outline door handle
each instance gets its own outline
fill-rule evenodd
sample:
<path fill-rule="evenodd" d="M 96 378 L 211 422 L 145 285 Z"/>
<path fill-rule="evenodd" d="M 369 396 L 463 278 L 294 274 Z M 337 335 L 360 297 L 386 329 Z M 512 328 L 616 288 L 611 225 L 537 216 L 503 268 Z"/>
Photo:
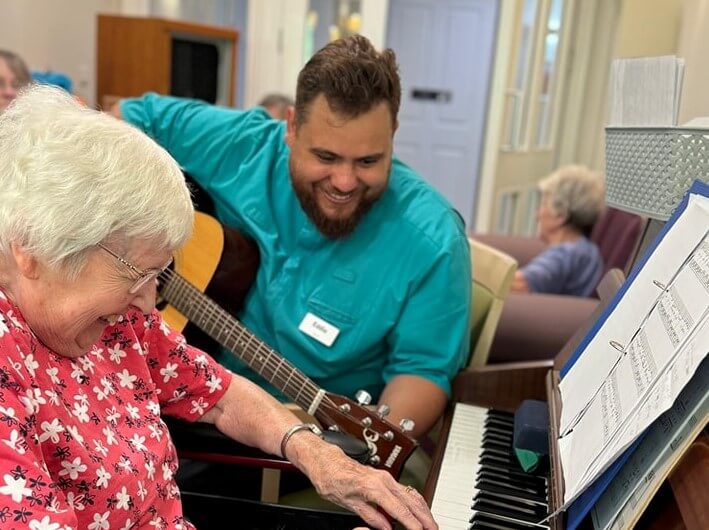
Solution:
<path fill-rule="evenodd" d="M 444 103 L 450 102 L 452 98 L 452 94 L 451 91 L 445 90 L 415 88 L 411 90 L 411 98 L 417 100 L 430 101 Z"/>

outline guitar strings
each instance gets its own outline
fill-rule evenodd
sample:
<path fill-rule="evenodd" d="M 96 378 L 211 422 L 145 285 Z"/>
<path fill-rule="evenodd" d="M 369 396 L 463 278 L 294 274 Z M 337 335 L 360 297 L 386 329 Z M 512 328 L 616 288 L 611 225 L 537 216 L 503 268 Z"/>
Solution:
<path fill-rule="evenodd" d="M 257 372 L 271 382 L 285 390 L 294 378 L 301 381 L 294 401 L 298 402 L 298 398 L 302 395 L 311 402 L 315 399 L 320 388 L 286 359 L 267 346 L 241 323 L 215 302 L 201 292 L 184 278 L 170 269 L 166 269 L 160 276 L 165 282 L 161 288 L 168 296 L 171 294 L 184 296 L 188 305 L 187 311 L 193 311 L 200 326 L 206 328 L 209 324 L 212 333 L 217 333 L 218 338 L 226 335 L 224 342 L 233 342 L 235 347 L 239 347 L 242 356 L 251 359 L 257 359 L 259 355 L 265 357 L 262 370 Z M 338 406 L 326 395 L 321 402 L 323 406 L 331 410 L 339 410 Z M 229 344 L 223 344 L 237 356 L 240 356 Z M 271 377 L 262 373 L 270 370 Z M 214 331 L 216 327 L 220 328 L 219 332 Z M 280 370 L 284 375 L 278 374 Z"/>

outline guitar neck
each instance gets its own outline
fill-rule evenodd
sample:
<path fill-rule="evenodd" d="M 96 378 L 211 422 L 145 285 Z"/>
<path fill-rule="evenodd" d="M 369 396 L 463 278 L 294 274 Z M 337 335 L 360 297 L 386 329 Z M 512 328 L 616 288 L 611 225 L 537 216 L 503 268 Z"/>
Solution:
<path fill-rule="evenodd" d="M 161 278 L 160 295 L 199 328 L 231 352 L 239 359 L 286 395 L 290 399 L 310 414 L 322 421 L 326 418 L 318 414 L 320 404 L 326 392 L 317 385 L 288 361 L 263 342 L 234 317 L 201 292 L 176 272 L 167 269 Z"/>

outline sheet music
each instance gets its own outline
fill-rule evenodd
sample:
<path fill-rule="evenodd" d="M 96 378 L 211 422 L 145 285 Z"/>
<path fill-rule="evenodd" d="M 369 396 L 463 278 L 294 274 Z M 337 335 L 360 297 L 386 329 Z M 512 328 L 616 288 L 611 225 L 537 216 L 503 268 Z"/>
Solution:
<path fill-rule="evenodd" d="M 709 350 L 709 198 L 691 194 L 687 207 L 657 247 L 617 305 L 560 384 L 562 407 L 559 445 L 565 482 L 565 505 L 569 504 L 588 485 L 663 412 L 669 408 L 683 387 L 690 379 Z"/>
<path fill-rule="evenodd" d="M 619 530 L 633 526 L 654 494 L 686 449 L 706 425 L 709 415 L 709 361 L 705 360 L 687 387 L 683 390 L 670 410 L 664 413 L 653 423 L 644 439 L 610 484 L 593 508 L 592 516 L 595 529 Z"/>
<path fill-rule="evenodd" d="M 673 56 L 616 59 L 612 62 L 610 81 L 610 108 L 608 124 L 611 127 L 669 127 L 677 124 L 684 69 L 684 60 Z"/>

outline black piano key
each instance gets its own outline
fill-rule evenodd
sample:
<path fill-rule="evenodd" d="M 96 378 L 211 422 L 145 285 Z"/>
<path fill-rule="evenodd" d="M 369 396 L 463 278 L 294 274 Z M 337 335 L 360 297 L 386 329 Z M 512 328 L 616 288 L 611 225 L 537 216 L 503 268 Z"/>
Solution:
<path fill-rule="evenodd" d="M 477 478 L 488 478 L 502 482 L 510 483 L 536 491 L 546 491 L 547 487 L 546 478 L 533 475 L 527 475 L 517 472 L 506 472 L 506 471 L 489 467 L 484 467 L 478 471 Z"/>
<path fill-rule="evenodd" d="M 491 409 L 489 410 L 488 411 L 488 417 L 492 417 L 504 419 L 508 419 L 514 421 L 514 413 L 495 409 Z"/>
<path fill-rule="evenodd" d="M 487 479 L 481 479 L 476 482 L 475 487 L 480 490 L 489 491 L 521 498 L 547 505 L 547 501 L 546 494 L 532 491 L 525 488 L 519 488 L 507 483 L 498 482 Z"/>
<path fill-rule="evenodd" d="M 475 513 L 471 519 L 471 523 L 473 524 L 472 528 L 476 528 L 475 524 L 478 523 L 487 525 L 491 528 L 501 528 L 513 530 L 527 530 L 531 528 L 543 529 L 544 528 L 549 528 L 545 526 L 540 527 L 520 521 L 513 521 L 491 514 Z M 481 526 L 480 528 L 485 528 Z"/>
<path fill-rule="evenodd" d="M 515 519 L 533 523 L 537 523 L 542 520 L 547 516 L 547 511 L 546 507 L 540 507 L 522 503 L 509 499 L 501 499 L 485 492 L 480 492 L 474 497 L 473 510 L 500 514 Z"/>

